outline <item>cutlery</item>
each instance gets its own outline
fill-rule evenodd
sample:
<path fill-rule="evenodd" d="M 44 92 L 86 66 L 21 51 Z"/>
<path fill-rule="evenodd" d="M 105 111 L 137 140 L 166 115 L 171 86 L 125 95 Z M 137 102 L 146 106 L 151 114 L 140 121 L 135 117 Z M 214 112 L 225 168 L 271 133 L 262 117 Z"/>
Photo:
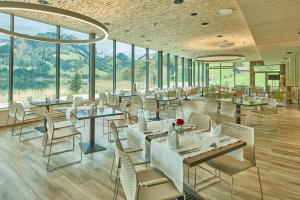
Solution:
<path fill-rule="evenodd" d="M 182 155 L 194 152 L 198 151 L 202 150 L 201 149 L 197 147 L 198 148 L 193 148 L 188 150 L 184 150 L 177 152 L 181 155 Z"/>
<path fill-rule="evenodd" d="M 219 140 L 219 142 L 223 142 L 231 140 L 231 138 L 226 138 Z"/>

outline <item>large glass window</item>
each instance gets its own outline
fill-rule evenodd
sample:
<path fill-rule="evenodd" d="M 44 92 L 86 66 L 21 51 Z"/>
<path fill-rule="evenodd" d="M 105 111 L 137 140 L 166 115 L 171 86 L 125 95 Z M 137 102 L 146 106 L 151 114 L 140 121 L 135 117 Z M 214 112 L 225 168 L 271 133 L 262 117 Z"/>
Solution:
<path fill-rule="evenodd" d="M 163 53 L 163 65 L 162 67 L 163 75 L 162 79 L 163 77 L 163 88 L 167 88 L 168 84 L 167 75 L 168 77 L 168 73 L 167 58 L 167 53 Z"/>
<path fill-rule="evenodd" d="M 96 94 L 97 94 L 101 92 L 108 92 L 113 90 L 113 41 L 108 39 L 106 39 L 101 41 L 96 44 L 96 52 L 97 50 L 96 57 L 96 75 L 95 80 L 96 80 L 95 84 L 95 88 Z"/>
<path fill-rule="evenodd" d="M 170 65 L 169 69 L 170 83 L 170 87 L 175 87 L 175 78 L 176 74 L 174 73 L 176 73 L 175 68 L 175 57 L 174 55 L 170 55 Z"/>
<path fill-rule="evenodd" d="M 187 87 L 189 86 L 189 77 L 188 72 L 189 74 L 188 70 L 189 72 L 189 66 L 188 59 L 185 59 L 184 62 L 184 86 Z"/>
<path fill-rule="evenodd" d="M 234 87 L 234 75 L 235 71 L 234 64 L 233 62 L 227 63 L 222 62 L 221 65 L 221 86 L 227 88 L 232 87 L 230 88 Z"/>
<path fill-rule="evenodd" d="M 116 71 L 117 74 L 116 79 L 116 89 L 119 90 L 126 90 L 130 91 L 131 89 L 131 45 L 123 43 L 117 42 L 116 47 L 116 58 L 117 62 Z"/>
<path fill-rule="evenodd" d="M 249 62 L 240 62 L 235 64 L 235 71 L 236 87 L 248 87 L 250 84 L 250 67 Z"/>
<path fill-rule="evenodd" d="M 182 82 L 183 82 L 182 77 L 182 69 L 183 71 L 182 64 L 182 58 L 180 57 L 178 57 L 178 75 L 177 73 L 178 80 L 178 84 L 177 82 L 178 86 L 179 87 L 183 87 Z"/>
<path fill-rule="evenodd" d="M 61 52 L 60 56 L 61 60 L 60 75 L 60 96 L 64 97 L 68 95 L 72 95 L 81 96 L 87 98 L 89 91 L 89 45 L 85 44 L 84 45 L 72 44 L 61 44 Z M 77 39 L 88 39 L 90 35 L 67 29 L 61 29 L 61 37 L 64 39 L 74 40 Z"/>
<path fill-rule="evenodd" d="M 135 47 L 135 77 L 134 79 L 136 84 L 137 90 L 138 91 L 144 91 L 146 88 L 146 49 L 144 48 L 139 47 Z"/>
<path fill-rule="evenodd" d="M 14 101 L 24 100 L 25 97 L 30 96 L 36 98 L 55 97 L 56 91 L 56 85 L 55 87 L 56 79 L 56 46 L 52 43 L 40 42 L 18 38 L 15 38 L 14 53 Z M 55 26 L 45 24 L 41 23 L 35 23 L 35 21 L 19 17 L 15 17 L 15 27 L 16 31 L 19 29 L 28 34 L 33 35 L 53 36 L 56 37 L 56 30 Z M 33 26 L 29 25 L 31 24 L 36 24 Z"/>
<path fill-rule="evenodd" d="M 10 40 L 9 36 L 4 35 L 0 33 L 0 56 L 1 54 L 0 63 L 0 103 L 6 103 L 8 100 L 8 86 L 9 68 L 9 54 L 10 44 Z M 10 29 L 10 15 L 2 13 L 0 13 L 0 28 L 2 28 L 8 30 Z"/>
<path fill-rule="evenodd" d="M 158 55 L 157 51 L 149 50 L 149 89 L 157 88 L 158 86 Z"/>
<path fill-rule="evenodd" d="M 209 73 L 209 86 L 220 86 L 220 63 L 209 63 L 209 69 L 208 67 Z"/>

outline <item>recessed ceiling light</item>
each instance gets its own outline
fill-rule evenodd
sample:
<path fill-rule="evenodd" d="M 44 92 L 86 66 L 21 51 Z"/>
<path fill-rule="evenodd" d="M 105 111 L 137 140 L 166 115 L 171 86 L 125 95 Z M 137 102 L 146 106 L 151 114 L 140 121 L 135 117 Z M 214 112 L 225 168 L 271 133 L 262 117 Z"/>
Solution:
<path fill-rule="evenodd" d="M 110 23 L 108 22 L 104 22 L 105 25 L 110 25 Z"/>
<path fill-rule="evenodd" d="M 206 22 L 204 22 L 200 25 L 205 26 L 209 24 L 210 23 Z"/>
<path fill-rule="evenodd" d="M 157 22 L 154 22 L 154 26 L 158 25 L 157 24 Z"/>
<path fill-rule="evenodd" d="M 182 4 L 184 1 L 185 0 L 174 0 L 174 4 Z"/>
<path fill-rule="evenodd" d="M 38 0 L 38 3 L 46 5 L 48 4 L 48 1 L 46 0 Z"/>
<path fill-rule="evenodd" d="M 217 35 L 217 37 L 223 37 L 223 35 Z"/>
<path fill-rule="evenodd" d="M 297 33 L 300 34 L 300 31 Z"/>
<path fill-rule="evenodd" d="M 131 30 L 126 29 L 128 30 L 125 30 L 125 32 L 129 32 Z"/>
<path fill-rule="evenodd" d="M 292 54 L 292 52 L 288 52 L 285 54 Z"/>
<path fill-rule="evenodd" d="M 168 43 L 165 43 L 165 45 L 168 45 Z"/>
<path fill-rule="evenodd" d="M 219 9 L 219 14 L 223 16 L 231 15 L 233 11 L 232 9 L 221 9 L 220 11 Z"/>
<path fill-rule="evenodd" d="M 192 13 L 189 15 L 193 16 L 197 16 L 199 14 L 197 13 Z"/>
<path fill-rule="evenodd" d="M 284 58 L 285 60 L 289 58 Z"/>
<path fill-rule="evenodd" d="M 153 41 L 150 40 L 145 40 L 149 43 Z"/>
<path fill-rule="evenodd" d="M 141 35 L 142 39 L 143 38 L 147 37 L 145 35 Z"/>
<path fill-rule="evenodd" d="M 176 45 L 174 48 L 177 49 Z"/>

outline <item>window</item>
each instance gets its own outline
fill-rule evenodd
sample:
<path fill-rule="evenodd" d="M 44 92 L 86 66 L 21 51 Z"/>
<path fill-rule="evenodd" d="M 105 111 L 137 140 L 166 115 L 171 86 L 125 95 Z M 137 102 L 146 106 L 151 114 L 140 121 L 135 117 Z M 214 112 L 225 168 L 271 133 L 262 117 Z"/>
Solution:
<path fill-rule="evenodd" d="M 60 74 L 60 96 L 64 97 L 68 95 L 72 95 L 81 96 L 88 99 L 89 87 L 89 45 L 85 44 L 84 45 L 74 44 L 61 44 L 61 50 L 60 57 L 61 61 Z M 72 40 L 81 39 L 88 39 L 90 35 L 86 34 L 80 33 L 79 32 L 67 29 L 61 29 L 61 38 L 66 39 Z"/>
<path fill-rule="evenodd" d="M 10 37 L 6 35 L 0 34 L 0 56 L 1 54 L 0 63 L 0 103 L 6 103 L 8 100 L 8 87 L 9 67 L 9 57 L 10 41 Z M 1 28 L 9 30 L 10 28 L 10 15 L 2 13 L 0 13 L 0 28 Z"/>
<path fill-rule="evenodd" d="M 19 38 L 15 38 L 14 53 L 14 101 L 20 101 L 24 100 L 27 96 L 31 96 L 34 98 L 42 98 L 49 97 L 54 98 L 56 93 L 56 45 L 52 43 L 40 42 Z M 56 30 L 55 26 L 49 25 L 23 18 L 19 17 L 15 17 L 15 27 L 16 31 L 20 30 L 24 30 L 23 33 L 34 35 L 42 35 L 46 37 L 51 36 L 56 37 Z"/>
<path fill-rule="evenodd" d="M 234 75 L 235 71 L 234 64 L 233 62 L 227 63 L 223 63 L 225 62 L 221 63 L 221 86 L 226 88 L 231 87 L 231 88 L 234 87 Z"/>
<path fill-rule="evenodd" d="M 250 74 L 249 69 L 250 71 L 250 66 L 249 62 L 240 62 L 235 64 L 235 72 L 236 86 L 239 87 L 248 87 L 250 84 Z"/>
<path fill-rule="evenodd" d="M 119 90 L 126 90 L 130 91 L 131 89 L 131 45 L 123 43 L 117 42 L 116 47 L 116 58 L 117 62 L 116 71 L 116 89 Z"/>
<path fill-rule="evenodd" d="M 210 63 L 209 66 L 208 71 L 209 69 L 209 86 L 220 86 L 220 63 Z"/>
<path fill-rule="evenodd" d="M 149 89 L 157 88 L 158 86 L 158 55 L 157 51 L 149 50 Z"/>
<path fill-rule="evenodd" d="M 184 78 L 183 76 L 184 82 L 184 86 L 187 87 L 189 86 L 189 77 L 188 72 L 189 74 L 188 70 L 189 72 L 189 66 L 188 59 L 184 59 Z"/>
<path fill-rule="evenodd" d="M 168 88 L 168 77 L 167 79 L 168 75 L 168 71 L 167 60 L 167 53 L 163 53 L 163 64 L 162 69 L 163 75 L 162 79 L 163 77 L 163 83 L 162 87 L 163 86 L 162 88 Z"/>
<path fill-rule="evenodd" d="M 144 48 L 139 47 L 135 47 L 135 77 L 134 79 L 136 84 L 137 90 L 138 91 L 144 91 L 146 88 L 146 49 Z"/>
<path fill-rule="evenodd" d="M 175 72 L 176 74 L 175 67 L 175 57 L 174 55 L 170 55 L 170 64 L 169 71 L 170 83 L 170 87 L 175 87 L 175 74 L 176 76 Z"/>
<path fill-rule="evenodd" d="M 95 79 L 96 81 L 95 86 L 96 96 L 96 98 L 98 93 L 112 91 L 113 89 L 113 41 L 108 39 L 106 39 L 101 41 L 96 44 L 96 52 L 97 50 L 96 57 L 96 75 Z"/>
<path fill-rule="evenodd" d="M 182 58 L 180 57 L 178 57 L 178 76 L 177 74 L 178 80 L 178 84 L 177 82 L 178 86 L 179 87 L 183 87 L 182 82 L 183 82 L 182 77 L 182 68 L 183 70 L 182 65 Z"/>

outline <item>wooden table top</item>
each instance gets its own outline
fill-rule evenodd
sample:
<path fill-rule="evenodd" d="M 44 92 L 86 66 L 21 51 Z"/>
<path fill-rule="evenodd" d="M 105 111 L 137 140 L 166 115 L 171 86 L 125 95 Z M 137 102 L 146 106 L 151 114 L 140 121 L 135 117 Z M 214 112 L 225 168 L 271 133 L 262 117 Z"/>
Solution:
<path fill-rule="evenodd" d="M 214 150 L 203 153 L 184 159 L 183 163 L 189 167 L 193 167 L 207 161 L 212 159 L 218 157 L 235 150 L 243 147 L 246 146 L 246 142 L 242 141 L 238 141 L 238 142 L 221 147 L 214 149 Z"/>

